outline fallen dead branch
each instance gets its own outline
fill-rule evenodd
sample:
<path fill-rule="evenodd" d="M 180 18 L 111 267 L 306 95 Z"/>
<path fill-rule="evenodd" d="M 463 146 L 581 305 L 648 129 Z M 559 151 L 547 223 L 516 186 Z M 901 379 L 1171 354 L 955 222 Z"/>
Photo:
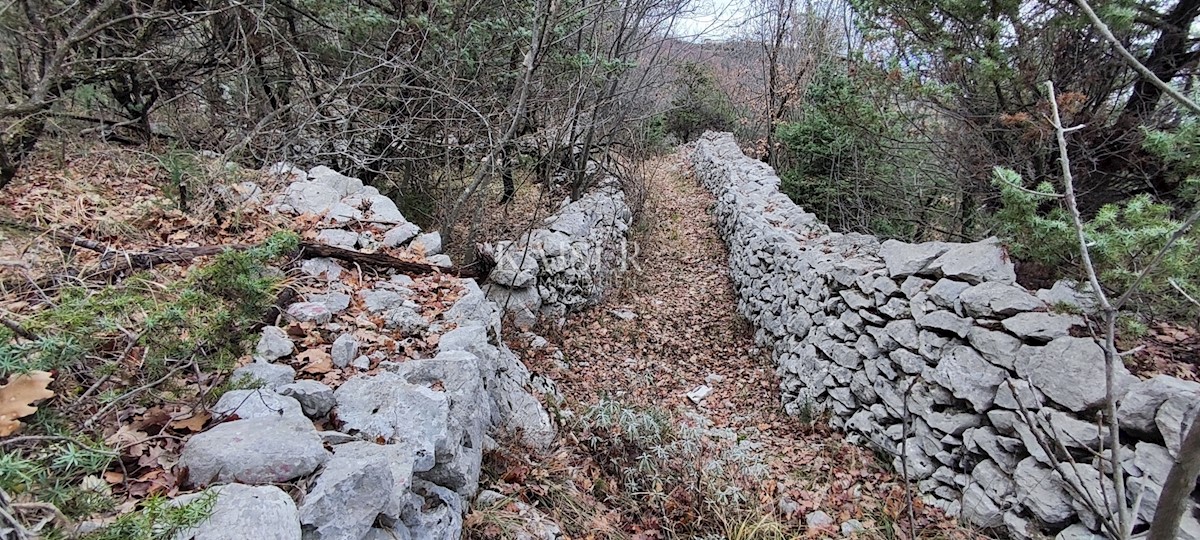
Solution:
<path fill-rule="evenodd" d="M 378 268 L 386 268 L 398 270 L 407 274 L 443 273 L 462 278 L 479 278 L 481 274 L 476 267 L 443 267 L 427 263 L 422 263 L 407 261 L 382 253 L 368 253 L 306 242 L 301 242 L 300 247 L 301 258 L 326 257 Z"/>

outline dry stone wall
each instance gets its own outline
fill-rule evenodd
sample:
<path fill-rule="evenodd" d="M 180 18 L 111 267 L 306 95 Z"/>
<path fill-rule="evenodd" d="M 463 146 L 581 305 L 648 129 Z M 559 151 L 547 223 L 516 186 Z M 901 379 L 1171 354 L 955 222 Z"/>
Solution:
<path fill-rule="evenodd" d="M 216 496 L 211 517 L 179 537 L 211 540 L 248 538 L 288 540 L 429 539 L 456 540 L 462 536 L 462 517 L 477 494 L 483 451 L 496 445 L 491 436 L 505 434 L 535 448 L 546 448 L 555 438 L 555 426 L 535 394 L 550 384 L 532 375 L 501 339 L 501 311 L 474 281 L 438 275 L 370 276 L 344 268 L 332 259 L 309 259 L 299 268 L 306 298 L 287 307 L 283 327 L 264 327 L 251 363 L 236 370 L 233 378 L 257 380 L 259 388 L 227 391 L 210 411 L 219 422 L 186 441 L 177 468 L 186 485 Z M 306 214 L 320 217 L 317 240 L 350 249 L 408 246 L 409 256 L 449 264 L 434 233 L 424 235 L 397 210 L 394 201 L 356 180 L 322 167 L 307 171 L 281 164 L 269 171 L 288 182 L 282 192 L 268 197 L 255 186 L 243 186 L 244 202 L 285 214 Z M 450 306 L 415 301 L 431 288 L 458 295 Z M 298 356 L 327 357 L 332 365 L 308 374 Z M 418 341 L 436 348 L 415 355 L 407 347 Z M 299 485 L 298 502 L 276 485 Z M 314 344 L 306 335 L 328 335 L 332 345 Z M 284 329 L 296 322 L 306 336 L 292 336 Z M 178 504 L 196 499 L 194 494 L 181 497 Z"/>
<path fill-rule="evenodd" d="M 543 220 L 543 227 L 532 230 L 515 241 L 501 241 L 489 247 L 496 262 L 486 287 L 488 297 L 513 315 L 514 322 L 521 327 L 531 326 L 537 319 L 556 320 L 568 312 L 582 309 L 597 302 L 605 291 L 612 276 L 621 269 L 626 249 L 626 239 L 632 216 L 618 179 L 599 170 L 593 162 L 591 174 L 605 174 L 590 191 L 574 201 L 565 201 L 557 212 Z"/>
<path fill-rule="evenodd" d="M 825 417 L 853 440 L 891 454 L 896 470 L 905 470 L 926 501 L 967 522 L 1013 538 L 1094 538 L 1101 528 L 1095 511 L 1114 499 L 1112 483 L 1099 473 L 1110 466 L 1093 453 L 1108 441 L 1108 430 L 1098 428 L 1097 417 L 1106 396 L 1102 348 L 1090 336 L 1083 316 L 1094 298 L 1063 283 L 1035 293 L 1016 284 L 1013 265 L 996 239 L 966 244 L 935 242 L 913 244 L 834 232 L 779 191 L 779 179 L 770 167 L 743 154 L 730 134 L 706 133 L 690 152 L 696 176 L 716 196 L 715 219 L 730 251 L 730 274 L 739 294 L 739 312 L 755 325 L 758 344 L 771 348 L 781 382 L 783 405 L 789 414 L 813 418 Z M 1137 516 L 1142 524 L 1152 519 L 1159 492 L 1200 397 L 1199 384 L 1164 376 L 1141 381 L 1120 366 L 1116 379 L 1121 399 L 1119 413 L 1129 500 L 1144 497 Z M 1193 515 L 1187 518 L 1179 538 L 1200 539 L 1200 526 Z M 1048 433 L 1058 442 L 1044 445 Z"/>

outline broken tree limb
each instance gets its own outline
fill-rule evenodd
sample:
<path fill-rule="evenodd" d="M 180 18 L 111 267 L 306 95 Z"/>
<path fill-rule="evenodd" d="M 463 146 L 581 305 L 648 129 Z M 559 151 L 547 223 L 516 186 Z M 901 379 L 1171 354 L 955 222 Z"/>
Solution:
<path fill-rule="evenodd" d="M 104 277 L 108 278 L 129 271 L 149 269 L 162 264 L 189 262 L 196 258 L 218 255 L 226 251 L 241 250 L 248 249 L 255 246 L 247 244 L 202 246 L 194 247 L 161 247 L 144 253 L 129 253 L 111 252 L 100 260 L 99 264 L 81 273 L 81 277 L 90 278 Z"/>
<path fill-rule="evenodd" d="M 100 253 L 101 257 L 98 263 L 81 271 L 71 273 L 68 277 L 79 279 L 109 279 L 132 271 L 149 269 L 162 264 L 175 263 L 185 263 L 199 257 L 214 256 L 226 251 L 250 249 L 253 245 L 241 244 L 183 247 L 167 246 L 140 253 L 122 252 L 99 242 L 86 238 L 30 225 L 15 219 L 0 216 L 0 226 L 28 231 L 49 236 L 61 245 L 79 247 Z M 459 267 L 442 267 L 432 264 L 407 261 L 382 253 L 367 253 L 308 242 L 300 242 L 300 258 L 327 257 L 376 268 L 393 269 L 410 274 L 442 273 L 464 278 L 477 278 L 483 275 L 477 266 Z"/>
<path fill-rule="evenodd" d="M 325 245 L 306 242 L 300 242 L 301 258 L 327 257 L 377 268 L 395 269 L 408 274 L 442 273 L 464 278 L 476 278 L 480 277 L 478 270 L 472 267 L 443 267 L 427 263 L 422 263 L 407 261 L 382 253 L 367 253 Z"/>

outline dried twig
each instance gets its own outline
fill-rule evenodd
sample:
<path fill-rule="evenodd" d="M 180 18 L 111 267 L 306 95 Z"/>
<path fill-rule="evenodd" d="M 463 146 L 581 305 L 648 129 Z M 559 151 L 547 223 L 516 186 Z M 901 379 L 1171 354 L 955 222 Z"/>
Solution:
<path fill-rule="evenodd" d="M 910 479 L 908 472 L 908 462 L 907 443 L 909 436 L 909 423 L 910 417 L 909 402 L 909 398 L 914 387 L 919 378 L 914 377 L 906 389 L 903 402 L 904 406 L 902 419 L 903 423 L 903 437 L 901 443 L 901 457 L 902 473 L 904 484 L 908 518 L 909 534 L 909 538 L 916 539 L 916 530 L 915 513 L 912 490 Z"/>
<path fill-rule="evenodd" d="M 82 425 L 90 428 L 99 419 L 109 412 L 119 404 L 130 398 L 135 396 L 146 390 L 150 389 L 168 380 L 181 370 L 191 366 L 195 361 L 190 361 L 182 365 L 173 368 L 159 379 L 133 389 L 118 397 L 87 419 Z"/>
<path fill-rule="evenodd" d="M 1108 27 L 1098 16 L 1086 0 L 1075 0 L 1088 18 L 1093 26 L 1099 31 L 1101 35 L 1117 52 L 1120 57 L 1133 69 L 1140 75 L 1168 95 L 1178 103 L 1195 114 L 1200 114 L 1200 106 L 1171 86 L 1157 77 L 1153 72 L 1134 57 L 1115 36 Z"/>
<path fill-rule="evenodd" d="M 39 338 L 34 334 L 15 321 L 3 315 L 0 315 L 0 323 L 19 336 L 30 341 L 35 341 Z"/>
<path fill-rule="evenodd" d="M 1046 86 L 1051 112 L 1051 121 L 1055 131 L 1059 149 L 1060 164 L 1064 183 L 1064 199 L 1073 224 L 1083 265 L 1094 293 L 1097 297 L 1105 320 L 1105 341 L 1103 349 L 1105 362 L 1105 384 L 1106 388 L 1105 413 L 1109 422 L 1111 463 L 1121 464 L 1121 444 L 1117 417 L 1116 374 L 1116 364 L 1119 358 L 1115 342 L 1117 307 L 1111 303 L 1101 286 L 1096 268 L 1091 256 L 1082 217 L 1078 207 L 1066 140 L 1067 129 L 1062 124 L 1053 83 L 1047 80 Z M 1119 466 L 1114 466 L 1112 476 L 1116 493 L 1116 516 L 1100 516 L 1108 526 L 1110 518 L 1115 517 L 1112 530 L 1116 538 L 1128 538 L 1132 532 L 1133 522 L 1127 505 L 1124 474 Z M 1122 301 L 1130 295 L 1135 287 L 1131 287 L 1122 297 Z M 1156 256 L 1155 262 L 1162 259 Z"/>

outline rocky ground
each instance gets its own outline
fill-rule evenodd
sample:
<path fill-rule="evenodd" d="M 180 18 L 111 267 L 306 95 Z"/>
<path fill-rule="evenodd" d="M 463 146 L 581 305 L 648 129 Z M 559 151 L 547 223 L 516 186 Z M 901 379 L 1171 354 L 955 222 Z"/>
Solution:
<path fill-rule="evenodd" d="M 491 489 L 538 507 L 559 521 L 567 533 L 586 538 L 663 538 L 713 535 L 730 538 L 823 537 L 896 538 L 967 538 L 973 535 L 917 501 L 913 503 L 914 522 L 909 526 L 908 501 L 901 479 L 866 449 L 852 445 L 823 426 L 821 419 L 784 416 L 769 353 L 755 348 L 751 330 L 736 312 L 736 300 L 727 271 L 727 253 L 710 217 L 711 196 L 690 177 L 680 155 L 672 155 L 649 162 L 647 212 L 635 227 L 630 270 L 602 305 L 568 316 L 561 329 L 550 323 L 536 330 L 547 339 L 515 332 L 508 341 L 532 369 L 554 379 L 562 396 L 565 428 L 560 451 L 551 457 L 519 462 L 493 459 Z M 664 415 L 712 448 L 665 458 L 652 474 L 661 475 L 657 493 L 625 500 L 600 488 L 561 498 L 561 484 L 596 486 L 611 470 L 611 448 L 594 445 L 596 409 L 617 403 L 627 416 L 648 411 Z M 700 471 L 720 465 L 729 473 L 702 478 L 701 485 L 673 489 L 670 459 L 691 460 L 682 467 Z M 501 535 L 485 509 L 467 520 L 481 537 Z M 715 491 L 732 488 L 743 491 L 745 501 L 727 505 Z M 577 505 L 598 505 L 604 508 L 581 514 L 571 509 Z"/>

